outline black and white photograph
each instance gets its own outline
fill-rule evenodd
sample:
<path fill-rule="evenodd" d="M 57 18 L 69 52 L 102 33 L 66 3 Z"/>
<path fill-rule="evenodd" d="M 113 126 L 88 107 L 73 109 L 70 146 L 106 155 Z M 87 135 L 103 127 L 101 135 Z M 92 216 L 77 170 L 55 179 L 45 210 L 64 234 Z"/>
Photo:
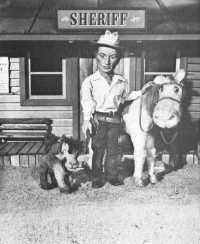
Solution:
<path fill-rule="evenodd" d="M 0 244 L 200 244 L 200 0 L 12 0 L 0 0 Z"/>

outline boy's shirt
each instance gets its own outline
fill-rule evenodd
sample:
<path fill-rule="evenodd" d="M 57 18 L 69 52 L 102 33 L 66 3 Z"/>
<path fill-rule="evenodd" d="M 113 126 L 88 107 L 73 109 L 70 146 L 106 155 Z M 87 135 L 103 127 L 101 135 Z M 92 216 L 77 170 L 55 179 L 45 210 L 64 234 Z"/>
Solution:
<path fill-rule="evenodd" d="M 116 112 L 118 109 L 120 103 L 123 103 L 128 93 L 128 84 L 125 78 L 120 75 L 116 74 L 113 75 L 111 84 L 108 84 L 108 83 L 105 78 L 101 75 L 99 71 L 96 71 L 95 73 L 87 77 L 83 82 L 81 90 L 81 102 L 83 110 L 84 120 L 89 120 L 92 116 L 92 115 L 95 111 L 102 112 Z"/>

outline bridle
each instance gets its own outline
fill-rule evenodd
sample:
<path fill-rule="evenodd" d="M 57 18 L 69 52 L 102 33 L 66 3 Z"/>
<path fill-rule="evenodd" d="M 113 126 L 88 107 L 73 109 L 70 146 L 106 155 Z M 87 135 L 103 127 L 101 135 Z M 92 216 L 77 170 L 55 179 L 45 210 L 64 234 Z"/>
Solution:
<path fill-rule="evenodd" d="M 174 101 L 180 104 L 181 104 L 182 100 L 183 99 L 176 99 L 172 97 L 168 96 L 163 96 L 165 97 L 162 97 L 158 100 L 156 104 L 163 100 L 167 99 L 170 100 Z M 182 91 L 183 85 L 181 82 L 180 84 L 175 81 L 171 81 L 171 82 L 168 83 L 168 82 L 163 83 L 162 86 L 167 85 L 175 85 L 178 86 Z M 155 83 L 152 84 L 157 85 Z"/>

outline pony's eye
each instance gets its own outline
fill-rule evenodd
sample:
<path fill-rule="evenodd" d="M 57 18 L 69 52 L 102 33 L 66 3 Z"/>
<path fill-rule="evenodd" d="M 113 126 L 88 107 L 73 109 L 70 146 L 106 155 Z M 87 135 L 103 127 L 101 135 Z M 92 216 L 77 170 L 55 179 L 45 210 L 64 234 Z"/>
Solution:
<path fill-rule="evenodd" d="M 179 92 L 179 87 L 175 86 L 174 88 L 174 92 L 177 93 Z"/>

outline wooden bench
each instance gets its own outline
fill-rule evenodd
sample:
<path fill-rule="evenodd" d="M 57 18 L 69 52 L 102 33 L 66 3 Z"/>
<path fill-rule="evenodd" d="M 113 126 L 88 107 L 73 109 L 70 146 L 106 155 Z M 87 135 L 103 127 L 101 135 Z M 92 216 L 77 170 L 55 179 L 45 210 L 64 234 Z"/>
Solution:
<path fill-rule="evenodd" d="M 0 119 L 0 139 L 1 141 L 16 140 L 43 140 L 47 138 L 51 133 L 51 128 L 52 120 L 47 118 L 23 118 L 17 119 L 11 118 L 9 119 Z"/>

